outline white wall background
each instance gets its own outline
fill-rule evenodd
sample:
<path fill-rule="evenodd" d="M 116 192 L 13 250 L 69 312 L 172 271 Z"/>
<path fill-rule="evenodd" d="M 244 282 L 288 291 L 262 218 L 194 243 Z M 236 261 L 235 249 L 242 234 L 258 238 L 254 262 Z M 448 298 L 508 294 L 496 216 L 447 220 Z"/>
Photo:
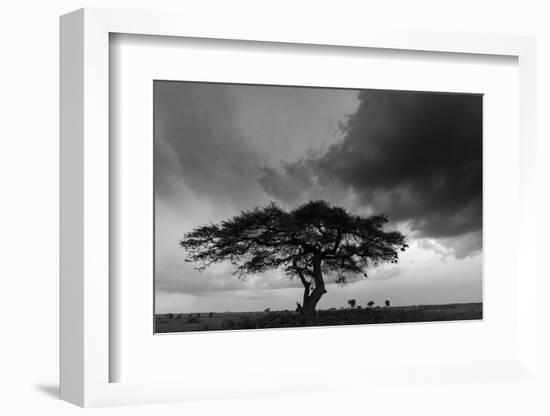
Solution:
<path fill-rule="evenodd" d="M 27 414 L 77 414 L 83 410 L 56 399 L 58 378 L 58 116 L 58 16 L 81 7 L 105 7 L 172 10 L 201 14 L 219 13 L 230 19 L 233 13 L 242 13 L 277 20 L 302 22 L 306 31 L 308 19 L 324 21 L 331 32 L 348 25 L 368 26 L 372 22 L 387 22 L 390 27 L 428 27 L 433 29 L 535 35 L 538 39 L 538 81 L 539 177 L 549 178 L 550 168 L 550 125 L 545 116 L 550 113 L 550 16 L 545 1 L 466 0 L 454 1 L 429 0 L 287 1 L 279 1 L 115 0 L 108 1 L 30 0 L 11 1 L 2 3 L 0 19 L 2 61 L 0 65 L 0 115 L 1 125 L 0 174 L 2 197 L 0 204 L 0 253 L 1 264 L 0 311 L 2 340 L 0 344 L 0 413 L 8 415 Z M 452 415 L 489 414 L 550 414 L 545 391 L 514 384 L 499 383 L 482 388 L 466 385 L 434 386 L 403 390 L 396 387 L 373 398 L 366 390 L 362 398 L 341 393 L 332 395 L 224 401 L 92 410 L 101 415 L 147 414 L 157 411 L 167 415 L 261 414 L 270 415 L 310 413 L 321 415 L 344 414 L 439 414 Z M 539 182 L 541 217 L 550 211 L 549 182 Z M 539 238 L 542 255 L 550 248 L 544 237 L 550 230 L 547 216 L 541 219 Z M 548 330 L 541 333 L 545 355 L 550 351 Z M 541 259 L 539 266 L 550 279 L 549 265 Z M 543 282 L 538 293 L 549 293 L 550 282 Z M 540 310 L 545 317 L 550 316 L 549 307 L 541 303 Z M 540 328 L 550 328 L 546 318 Z M 542 356 L 543 364 L 548 366 L 548 359 Z"/>

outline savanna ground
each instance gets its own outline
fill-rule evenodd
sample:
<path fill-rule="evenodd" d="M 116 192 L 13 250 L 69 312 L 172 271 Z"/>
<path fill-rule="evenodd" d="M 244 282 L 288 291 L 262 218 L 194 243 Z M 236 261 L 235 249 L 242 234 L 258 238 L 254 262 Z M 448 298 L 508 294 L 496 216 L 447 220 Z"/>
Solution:
<path fill-rule="evenodd" d="M 155 316 L 155 333 L 202 331 L 275 328 L 291 327 L 324 326 L 390 323 L 450 321 L 463 320 L 477 320 L 482 319 L 482 303 L 464 303 L 462 304 L 428 305 L 393 307 L 364 307 L 318 310 L 313 316 L 305 317 L 294 311 L 235 312 L 207 313 L 160 314 Z"/>

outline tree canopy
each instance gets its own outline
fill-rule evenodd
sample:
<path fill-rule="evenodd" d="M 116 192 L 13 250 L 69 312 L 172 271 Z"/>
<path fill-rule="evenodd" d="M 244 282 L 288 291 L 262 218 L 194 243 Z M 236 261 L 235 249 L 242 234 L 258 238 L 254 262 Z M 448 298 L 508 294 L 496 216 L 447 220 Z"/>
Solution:
<path fill-rule="evenodd" d="M 179 244 L 187 251 L 187 261 L 199 263 L 198 270 L 203 270 L 212 264 L 229 260 L 235 268 L 235 274 L 241 278 L 253 274 L 259 274 L 272 269 L 282 269 L 291 277 L 297 276 L 304 287 L 303 303 L 297 308 L 305 313 L 312 312 L 322 295 L 326 293 L 324 275 L 335 275 L 337 283 L 344 284 L 348 273 L 366 275 L 366 268 L 385 262 L 397 263 L 399 251 L 403 251 L 408 247 L 404 237 L 400 232 L 383 230 L 388 218 L 382 214 L 367 216 L 355 215 L 340 207 L 332 206 L 324 201 L 310 201 L 290 211 L 285 211 L 275 203 L 245 211 L 234 217 L 217 224 L 203 225 L 184 235 Z"/>

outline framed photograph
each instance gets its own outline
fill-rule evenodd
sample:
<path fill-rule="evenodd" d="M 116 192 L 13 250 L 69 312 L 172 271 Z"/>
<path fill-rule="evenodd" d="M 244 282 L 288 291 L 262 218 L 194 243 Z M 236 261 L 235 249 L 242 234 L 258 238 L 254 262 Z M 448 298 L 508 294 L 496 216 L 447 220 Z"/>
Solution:
<path fill-rule="evenodd" d="M 503 35 L 366 31 L 334 34 L 314 25 L 309 32 L 241 20 L 240 27 L 222 20 L 206 25 L 187 16 L 156 13 L 85 9 L 61 17 L 61 397 L 82 407 L 350 390 L 393 384 L 500 381 L 536 383 L 536 303 L 534 179 L 535 50 L 532 38 Z M 369 350 L 358 362 L 355 348 Z"/>
<path fill-rule="evenodd" d="M 386 323 L 469 320 L 482 318 L 482 94 L 213 83 L 155 80 L 153 84 L 154 125 L 155 333 Z"/>

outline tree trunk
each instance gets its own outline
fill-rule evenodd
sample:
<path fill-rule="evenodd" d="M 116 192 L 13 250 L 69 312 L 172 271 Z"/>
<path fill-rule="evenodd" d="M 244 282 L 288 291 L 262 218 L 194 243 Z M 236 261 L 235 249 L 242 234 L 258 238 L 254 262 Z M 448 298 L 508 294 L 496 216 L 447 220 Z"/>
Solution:
<path fill-rule="evenodd" d="M 317 304 L 321 298 L 324 293 L 327 291 L 323 288 L 316 287 L 312 292 L 307 295 L 304 292 L 304 298 L 302 307 L 301 312 L 305 315 L 310 315 L 314 313 Z"/>
<path fill-rule="evenodd" d="M 321 298 L 327 291 L 326 291 L 321 269 L 321 258 L 315 258 L 313 271 L 315 286 L 314 290 L 310 292 L 310 287 L 311 283 L 304 283 L 304 290 L 303 301 L 302 306 L 298 304 L 298 308 L 301 313 L 305 315 L 310 315 L 314 313 L 317 304 Z"/>

